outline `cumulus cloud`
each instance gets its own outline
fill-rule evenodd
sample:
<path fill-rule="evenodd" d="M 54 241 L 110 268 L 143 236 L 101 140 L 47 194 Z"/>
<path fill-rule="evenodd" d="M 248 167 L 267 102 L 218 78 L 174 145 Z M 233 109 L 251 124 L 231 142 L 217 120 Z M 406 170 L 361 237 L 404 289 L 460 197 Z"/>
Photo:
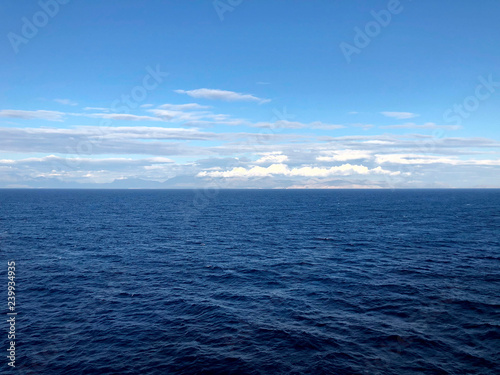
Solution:
<path fill-rule="evenodd" d="M 177 93 L 186 94 L 194 98 L 200 98 L 213 100 L 232 101 L 246 101 L 257 102 L 261 104 L 265 103 L 270 101 L 270 99 L 265 99 L 261 98 L 248 94 L 244 94 L 231 91 L 215 89 L 200 88 L 202 89 L 188 90 L 173 90 Z"/>
<path fill-rule="evenodd" d="M 391 112 L 383 111 L 385 112 L 380 112 L 383 116 L 399 119 L 407 119 L 416 117 L 420 116 L 418 114 L 407 112 Z"/>
<path fill-rule="evenodd" d="M 285 164 L 273 164 L 267 167 L 254 166 L 250 168 L 236 167 L 227 171 L 203 171 L 197 174 L 197 177 L 247 178 L 254 177 L 267 177 L 279 175 L 289 177 L 327 177 L 335 175 L 350 175 L 359 174 L 363 175 L 374 174 L 399 175 L 399 171 L 393 172 L 383 169 L 379 166 L 372 169 L 362 165 L 345 164 L 328 168 L 314 167 L 307 166 L 295 168 L 290 168 Z"/>
<path fill-rule="evenodd" d="M 62 121 L 63 119 L 64 113 L 55 111 L 39 110 L 34 111 L 22 110 L 0 110 L 0 117 L 8 118 L 27 119 L 38 119 L 52 121 Z"/>

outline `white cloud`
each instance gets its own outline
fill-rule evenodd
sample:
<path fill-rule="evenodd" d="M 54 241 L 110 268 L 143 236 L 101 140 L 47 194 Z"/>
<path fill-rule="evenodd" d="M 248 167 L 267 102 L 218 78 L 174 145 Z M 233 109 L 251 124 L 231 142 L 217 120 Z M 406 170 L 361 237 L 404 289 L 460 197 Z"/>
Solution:
<path fill-rule="evenodd" d="M 331 130 L 335 130 L 345 128 L 346 126 L 338 124 L 328 124 L 320 122 L 321 121 L 317 121 L 309 124 L 307 125 L 312 129 Z"/>
<path fill-rule="evenodd" d="M 283 155 L 280 151 L 278 151 L 276 152 L 261 153 L 262 157 L 257 160 L 256 163 L 262 164 L 267 163 L 282 163 L 289 160 L 287 155 Z"/>
<path fill-rule="evenodd" d="M 86 107 L 82 109 L 85 110 L 92 110 L 105 112 L 109 112 L 110 110 L 109 108 L 97 107 Z"/>
<path fill-rule="evenodd" d="M 280 120 L 275 122 L 261 122 L 255 123 L 251 126 L 259 128 L 278 129 L 298 129 L 307 128 L 312 129 L 333 130 L 340 129 L 346 127 L 344 125 L 330 124 L 323 123 L 319 121 L 309 123 L 305 123 L 293 121 L 284 120 Z"/>
<path fill-rule="evenodd" d="M 386 154 L 384 155 L 375 155 L 376 162 L 380 164 L 387 163 L 393 164 L 414 165 L 439 164 L 445 164 L 457 166 L 460 165 L 475 165 L 496 166 L 500 166 L 500 159 L 495 160 L 487 159 L 476 159 L 462 160 L 456 157 L 447 157 L 430 155 L 414 154 Z"/>
<path fill-rule="evenodd" d="M 152 164 L 175 163 L 172 159 L 161 157 L 153 157 L 141 159 L 121 158 L 108 158 L 102 159 L 78 157 L 70 157 L 66 158 L 53 155 L 48 155 L 48 156 L 37 158 L 35 157 L 15 160 L 7 159 L 0 159 L 0 164 L 19 165 L 53 162 L 64 164 L 67 163 L 74 166 L 77 163 L 84 163 L 87 165 L 108 165 L 108 166 L 120 164 L 127 165 L 145 165 Z"/>
<path fill-rule="evenodd" d="M 193 147 L 188 144 L 189 140 L 206 141 L 219 139 L 220 135 L 207 132 L 202 132 L 196 129 L 151 127 L 140 126 L 134 127 L 112 127 L 87 126 L 67 129 L 47 128 L 0 128 L 0 151 L 25 153 L 30 152 L 67 154 L 112 154 L 131 155 L 136 154 L 145 155 L 189 155 L 202 153 L 205 155 L 211 152 L 200 147 Z"/>
<path fill-rule="evenodd" d="M 188 90 L 173 90 L 177 93 L 186 94 L 194 98 L 200 98 L 213 100 L 232 101 L 251 101 L 261 103 L 265 103 L 270 101 L 270 99 L 264 99 L 248 94 L 243 94 L 231 91 L 214 89 L 200 88 L 202 89 Z"/>
<path fill-rule="evenodd" d="M 189 103 L 185 104 L 164 104 L 160 106 L 159 107 L 159 108 L 164 109 L 178 111 L 198 110 L 203 109 L 207 109 L 211 107 L 209 106 L 205 106 L 195 103 Z"/>
<path fill-rule="evenodd" d="M 248 169 L 241 167 L 236 167 L 227 171 L 203 171 L 197 174 L 197 177 L 216 177 L 231 178 L 268 177 L 278 175 L 290 177 L 327 177 L 335 175 L 340 175 L 344 176 L 348 175 L 359 174 L 363 175 L 374 174 L 399 175 L 400 171 L 394 172 L 382 169 L 380 166 L 372 169 L 362 165 L 357 165 L 345 164 L 328 168 L 314 167 L 308 166 L 290 169 L 286 164 L 273 164 L 267 167 L 254 166 Z"/>
<path fill-rule="evenodd" d="M 192 121 L 201 119 L 205 117 L 210 113 L 206 112 L 185 112 L 177 110 L 161 109 L 152 109 L 148 111 L 156 116 L 163 121 Z"/>
<path fill-rule="evenodd" d="M 182 124 L 182 126 L 199 127 L 204 127 L 216 125 L 225 125 L 232 126 L 245 125 L 248 123 L 244 120 L 238 119 L 231 120 L 233 119 L 225 120 L 223 119 L 219 120 L 215 119 L 210 121 L 204 120 L 198 120 L 188 121 Z"/>
<path fill-rule="evenodd" d="M 366 131 L 374 127 L 374 125 L 372 124 L 366 124 L 358 123 L 350 124 L 350 126 L 354 127 L 361 128 Z"/>
<path fill-rule="evenodd" d="M 69 99 L 54 99 L 55 102 L 65 105 L 73 106 L 77 106 L 78 104 L 78 103 Z"/>
<path fill-rule="evenodd" d="M 461 126 L 457 125 L 438 125 L 434 123 L 430 122 L 420 125 L 418 125 L 414 123 L 408 123 L 397 125 L 392 125 L 380 126 L 380 128 L 385 129 L 439 129 L 454 130 L 458 130 L 462 128 Z"/>
<path fill-rule="evenodd" d="M 407 112 L 388 112 L 384 111 L 386 112 L 380 112 L 383 116 L 399 119 L 407 119 L 416 117 L 420 116 L 418 114 Z"/>
<path fill-rule="evenodd" d="M 347 149 L 349 150 L 344 150 L 326 151 L 320 152 L 325 156 L 320 156 L 316 158 L 316 160 L 325 162 L 340 161 L 347 161 L 354 160 L 367 159 L 371 158 L 371 152 L 364 150 L 353 150 Z"/>
<path fill-rule="evenodd" d="M 393 141 L 375 140 L 368 140 L 368 141 L 361 142 L 366 144 L 381 145 L 387 145 L 394 144 L 394 142 Z"/>
<path fill-rule="evenodd" d="M 103 113 L 96 113 L 94 114 L 89 114 L 84 116 L 88 117 L 92 117 L 110 119 L 114 120 L 131 121 L 162 121 L 162 119 L 156 117 L 146 116 L 142 116 L 129 114 Z"/>
<path fill-rule="evenodd" d="M 12 118 L 25 119 L 38 119 L 52 121 L 62 121 L 63 119 L 64 113 L 55 111 L 38 110 L 34 111 L 20 110 L 0 110 L 0 117 Z"/>
<path fill-rule="evenodd" d="M 231 119 L 229 115 L 221 114 L 215 114 L 210 111 L 200 110 L 198 109 L 210 108 L 206 106 L 201 106 L 192 102 L 191 104 L 179 105 L 166 104 L 159 107 L 163 109 L 151 109 L 147 111 L 156 116 L 163 121 L 178 122 L 185 122 L 184 126 L 193 126 L 202 125 L 204 126 L 216 124 L 237 125 L 241 124 L 242 120 Z"/>

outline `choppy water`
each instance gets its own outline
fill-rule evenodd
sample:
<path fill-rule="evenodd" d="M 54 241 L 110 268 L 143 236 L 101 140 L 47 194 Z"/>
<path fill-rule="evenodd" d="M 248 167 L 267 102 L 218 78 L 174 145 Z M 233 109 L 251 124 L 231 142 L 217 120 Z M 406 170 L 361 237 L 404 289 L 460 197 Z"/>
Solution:
<path fill-rule="evenodd" d="M 1 371 L 23 374 L 485 374 L 498 374 L 500 343 L 500 190 L 378 191 L 220 191 L 201 201 L 193 191 L 138 191 L 0 190 L 0 231 L 1 277 L 6 280 L 7 260 L 17 261 L 17 368 L 10 372 L 6 359 L 0 360 Z M 2 311 L 6 312 L 7 291 L 2 290 Z M 1 341 L 7 347 L 6 332 Z"/>

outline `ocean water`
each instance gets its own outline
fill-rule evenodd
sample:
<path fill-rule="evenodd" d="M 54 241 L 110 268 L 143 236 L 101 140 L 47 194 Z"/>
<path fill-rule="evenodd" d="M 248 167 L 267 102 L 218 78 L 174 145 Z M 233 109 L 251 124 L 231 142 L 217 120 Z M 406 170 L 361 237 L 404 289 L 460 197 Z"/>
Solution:
<path fill-rule="evenodd" d="M 194 191 L 107 190 L 0 190 L 0 243 L 3 315 L 7 314 L 7 259 L 16 261 L 16 369 L 9 369 L 5 355 L 0 362 L 1 373 L 24 374 L 478 374 L 500 374 L 500 190 L 310 190 L 306 191 L 258 190 L 222 190 L 200 195 Z M 7 350 L 7 323 L 3 325 L 1 342 Z"/>

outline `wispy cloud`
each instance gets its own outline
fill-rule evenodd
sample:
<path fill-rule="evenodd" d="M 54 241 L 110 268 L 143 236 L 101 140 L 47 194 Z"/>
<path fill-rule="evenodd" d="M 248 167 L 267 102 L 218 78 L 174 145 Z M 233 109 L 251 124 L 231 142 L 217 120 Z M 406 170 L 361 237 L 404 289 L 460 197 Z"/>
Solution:
<path fill-rule="evenodd" d="M 81 167 L 83 162 L 87 167 L 92 165 L 102 167 L 117 164 L 121 164 L 125 166 L 138 165 L 146 165 L 154 163 L 156 164 L 171 163 L 175 163 L 172 159 L 161 157 L 153 157 L 141 159 L 121 158 L 108 158 L 102 159 L 78 157 L 79 158 L 65 158 L 53 155 L 48 155 L 48 156 L 37 158 L 27 158 L 15 160 L 5 159 L 0 159 L 0 164 L 15 165 L 30 165 L 38 163 L 56 162 L 61 163 L 68 161 L 75 162 L 79 162 Z"/>
<path fill-rule="evenodd" d="M 92 114 L 88 114 L 83 116 L 89 117 L 102 118 L 107 119 L 127 121 L 162 121 L 160 118 L 156 117 L 127 114 L 105 113 L 96 113 Z"/>
<path fill-rule="evenodd" d="M 236 120 L 225 114 L 217 114 L 207 110 L 211 106 L 206 106 L 195 103 L 188 103 L 186 104 L 164 104 L 154 109 L 149 109 L 147 111 L 163 121 L 175 122 L 179 122 L 183 123 L 183 126 L 208 126 L 216 124 L 234 125 L 238 125 L 242 123 L 242 120 Z"/>
<path fill-rule="evenodd" d="M 64 113 L 55 111 L 39 110 L 34 111 L 20 110 L 0 110 L 0 117 L 10 118 L 25 119 L 38 119 L 52 121 L 62 121 L 63 119 Z"/>
<path fill-rule="evenodd" d="M 175 121 L 180 122 L 189 121 L 200 120 L 207 117 L 211 118 L 218 117 L 209 112 L 203 111 L 184 111 L 180 110 L 158 109 L 152 109 L 147 111 L 156 116 L 163 121 Z M 228 117 L 221 115 L 223 116 L 219 116 L 219 119 L 224 119 Z"/>
<path fill-rule="evenodd" d="M 74 116 L 79 116 L 99 118 L 124 121 L 152 121 L 175 122 L 179 122 L 186 126 L 208 126 L 216 124 L 238 125 L 243 123 L 242 120 L 231 120 L 229 115 L 221 114 L 216 114 L 208 110 L 210 106 L 201 105 L 196 103 L 176 104 L 171 104 L 167 103 L 154 108 L 144 110 L 152 115 L 150 116 L 122 113 L 90 113 L 92 114 L 70 113 Z M 86 109 L 108 110 L 105 108 L 85 107 Z M 152 107 L 149 105 L 144 108 Z"/>
<path fill-rule="evenodd" d="M 159 108 L 164 109 L 179 111 L 197 110 L 206 109 L 210 108 L 210 106 L 205 106 L 195 103 L 189 103 L 185 104 L 164 104 L 159 106 Z"/>
<path fill-rule="evenodd" d="M 419 115 L 414 113 L 406 112 L 380 112 L 383 116 L 399 119 L 408 119 L 412 118 L 420 116 Z"/>
<path fill-rule="evenodd" d="M 78 104 L 78 103 L 69 99 L 54 99 L 55 102 L 65 105 L 72 106 L 77 106 Z"/>
<path fill-rule="evenodd" d="M 244 94 L 231 91 L 215 89 L 200 88 L 202 89 L 188 90 L 174 90 L 176 93 L 185 94 L 194 98 L 198 98 L 214 100 L 231 101 L 244 101 L 257 102 L 261 104 L 265 103 L 270 101 L 270 99 L 265 99 L 261 98 L 248 94 Z"/>
<path fill-rule="evenodd" d="M 437 164 L 460 165 L 464 166 L 469 165 L 500 166 L 500 159 L 476 159 L 462 160 L 457 157 L 448 157 L 420 154 L 387 154 L 383 155 L 376 155 L 376 162 L 380 164 L 384 163 L 395 164 L 416 165 Z"/>
<path fill-rule="evenodd" d="M 354 124 L 350 124 L 350 126 L 360 128 L 366 131 L 374 127 L 374 126 L 375 125 L 371 124 L 355 123 Z"/>
<path fill-rule="evenodd" d="M 45 128 L 0 128 L 0 150 L 7 152 L 17 152 L 21 153 L 34 152 L 70 154 L 78 153 L 78 147 L 82 144 L 89 145 L 84 154 L 114 154 L 131 155 L 135 154 L 148 155 L 188 155 L 194 152 L 192 147 L 186 141 L 194 140 L 205 141 L 219 139 L 219 135 L 207 132 L 201 132 L 195 129 L 151 127 L 140 126 L 134 127 L 110 127 L 86 126 L 67 129 Z"/>
<path fill-rule="evenodd" d="M 109 108 L 99 107 L 86 107 L 82 109 L 88 111 L 92 110 L 95 111 L 109 112 L 110 110 Z"/>
<path fill-rule="evenodd" d="M 224 119 L 220 118 L 222 119 L 206 120 L 199 120 L 187 121 L 183 123 L 182 122 L 182 126 L 197 127 L 208 127 L 216 125 L 238 126 L 241 125 L 248 125 L 248 122 L 244 120 L 240 119 Z"/>
<path fill-rule="evenodd" d="M 458 125 L 438 125 L 434 123 L 430 122 L 420 125 L 413 123 L 408 123 L 397 125 L 392 125 L 380 126 L 380 128 L 385 129 L 441 129 L 454 130 L 458 130 L 462 128 L 462 126 Z"/>
<path fill-rule="evenodd" d="M 333 124 L 329 124 L 318 121 L 309 123 L 305 123 L 294 121 L 282 120 L 272 122 L 260 122 L 252 124 L 253 127 L 271 129 L 298 129 L 307 128 L 311 129 L 334 130 L 343 128 L 347 127 L 345 125 Z"/>
<path fill-rule="evenodd" d="M 347 150 L 325 151 L 320 152 L 322 155 L 317 157 L 316 160 L 324 162 L 341 161 L 359 160 L 363 159 L 367 159 L 371 158 L 371 152 L 366 150 L 353 150 L 349 149 Z"/>

